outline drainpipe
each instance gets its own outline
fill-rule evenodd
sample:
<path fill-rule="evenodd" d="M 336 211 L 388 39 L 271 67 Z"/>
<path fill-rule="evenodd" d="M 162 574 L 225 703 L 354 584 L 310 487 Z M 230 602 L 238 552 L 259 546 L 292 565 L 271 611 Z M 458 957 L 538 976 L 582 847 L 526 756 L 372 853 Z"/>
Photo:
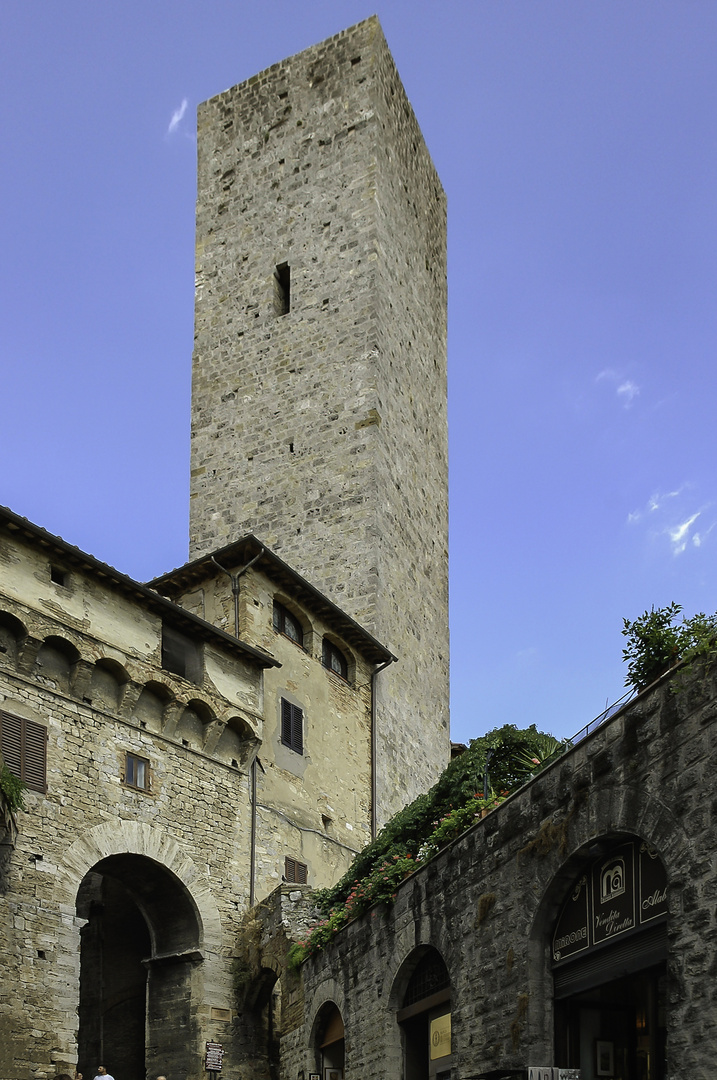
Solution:
<path fill-rule="evenodd" d="M 377 740 L 376 680 L 377 675 L 395 661 L 396 657 L 392 657 L 374 669 L 371 675 L 371 804 L 371 838 L 375 839 L 377 832 Z"/>
<path fill-rule="evenodd" d="M 250 907 L 254 907 L 255 899 L 255 869 L 256 833 L 257 776 L 256 771 L 257 759 L 255 755 L 250 767 L 250 890 Z M 234 574 L 218 563 L 214 556 L 211 557 L 212 562 L 224 573 L 230 578 L 233 598 L 234 610 L 235 636 L 239 639 L 239 604 L 240 578 L 264 553 L 263 546 L 259 553 L 243 567 Z"/>

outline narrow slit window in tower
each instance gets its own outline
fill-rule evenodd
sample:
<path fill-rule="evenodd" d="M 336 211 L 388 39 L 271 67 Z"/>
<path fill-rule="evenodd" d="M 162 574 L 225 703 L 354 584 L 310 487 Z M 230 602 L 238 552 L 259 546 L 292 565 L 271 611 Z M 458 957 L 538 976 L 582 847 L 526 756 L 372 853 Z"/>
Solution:
<path fill-rule="evenodd" d="M 290 309 L 290 268 L 288 263 L 283 263 L 276 266 L 274 278 L 275 282 L 275 314 L 279 316 L 289 313 Z"/>

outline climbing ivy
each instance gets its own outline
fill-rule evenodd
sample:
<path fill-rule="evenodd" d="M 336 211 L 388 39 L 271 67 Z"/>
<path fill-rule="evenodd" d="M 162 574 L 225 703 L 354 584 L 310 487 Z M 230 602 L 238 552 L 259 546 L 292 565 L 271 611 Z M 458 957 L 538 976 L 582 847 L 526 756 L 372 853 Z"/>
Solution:
<path fill-rule="evenodd" d="M 297 943 L 290 952 L 290 963 L 297 966 L 309 955 L 323 947 L 344 924 L 377 902 L 392 903 L 399 883 L 484 814 L 504 800 L 509 794 L 566 749 L 569 744 L 537 730 L 535 725 L 520 730 L 514 725 L 505 725 L 471 741 L 468 748 L 450 763 L 433 787 L 397 813 L 384 827 L 374 841 L 360 852 L 343 878 L 333 887 L 316 893 L 317 906 L 325 915 L 304 941 Z M 486 771 L 489 789 L 485 793 Z"/>
<path fill-rule="evenodd" d="M 12 814 L 19 810 L 25 810 L 24 795 L 26 788 L 25 782 L 16 777 L 3 762 L 0 768 L 0 800 L 4 809 Z"/>

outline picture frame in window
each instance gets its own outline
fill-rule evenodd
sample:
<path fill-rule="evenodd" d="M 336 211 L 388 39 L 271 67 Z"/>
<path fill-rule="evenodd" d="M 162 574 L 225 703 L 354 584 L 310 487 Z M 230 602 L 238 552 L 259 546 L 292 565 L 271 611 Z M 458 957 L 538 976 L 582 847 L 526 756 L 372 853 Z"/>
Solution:
<path fill-rule="evenodd" d="M 612 1041 L 600 1040 L 596 1040 L 595 1047 L 595 1053 L 596 1075 L 607 1077 L 614 1075 L 614 1044 Z"/>

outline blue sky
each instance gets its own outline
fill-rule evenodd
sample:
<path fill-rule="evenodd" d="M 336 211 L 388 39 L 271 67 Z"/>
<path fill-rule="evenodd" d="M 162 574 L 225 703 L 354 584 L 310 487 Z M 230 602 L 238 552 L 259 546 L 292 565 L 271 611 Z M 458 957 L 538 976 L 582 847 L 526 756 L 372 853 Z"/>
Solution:
<path fill-rule="evenodd" d="M 717 245 L 717 4 L 712 0 L 471 0 L 388 0 L 375 6 L 449 199 L 449 317 L 453 738 L 466 739 L 505 721 L 571 735 L 623 692 L 622 619 L 676 599 L 688 614 L 716 609 L 717 489 L 714 443 Z M 0 11 L 0 129 L 3 133 L 0 356 L 1 502 L 138 579 L 148 578 L 186 560 L 195 165 L 194 120 L 197 103 L 372 13 L 358 2 L 137 0 L 5 0 Z"/>

